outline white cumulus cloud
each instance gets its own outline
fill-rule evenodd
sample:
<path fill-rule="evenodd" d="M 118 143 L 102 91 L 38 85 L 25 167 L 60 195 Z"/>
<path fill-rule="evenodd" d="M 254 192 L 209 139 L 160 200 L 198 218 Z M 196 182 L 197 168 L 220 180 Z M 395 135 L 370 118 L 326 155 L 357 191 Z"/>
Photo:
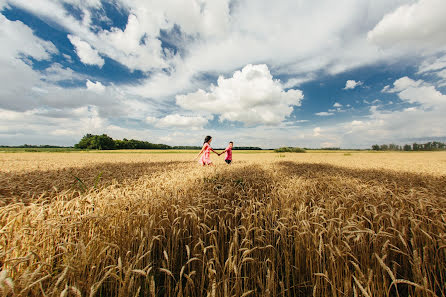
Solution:
<path fill-rule="evenodd" d="M 46 60 L 50 58 L 52 54 L 58 53 L 57 49 L 52 42 L 42 40 L 34 35 L 32 30 L 20 21 L 10 21 L 0 13 L 0 42 L 2 45 L 0 49 L 0 60 L 8 59 L 11 57 L 18 58 L 19 54 L 32 57 L 37 60 Z"/>
<path fill-rule="evenodd" d="M 214 114 L 218 114 L 220 120 L 237 121 L 250 125 L 257 124 L 278 124 L 291 114 L 294 106 L 300 106 L 303 95 L 302 91 L 293 89 L 285 91 L 278 80 L 274 80 L 266 64 L 254 65 L 249 64 L 240 71 L 236 71 L 231 78 L 225 78 L 221 75 L 218 79 L 217 86 L 211 85 L 209 93 L 199 88 L 198 91 L 184 95 L 176 95 L 176 103 L 184 109 L 200 112 L 204 111 Z"/>
<path fill-rule="evenodd" d="M 102 67 L 105 63 L 104 59 L 99 56 L 98 51 L 92 48 L 90 44 L 85 41 L 81 40 L 78 36 L 68 35 L 68 38 L 75 48 L 76 52 L 80 59 L 84 64 L 92 65 L 96 65 L 100 67 Z"/>
<path fill-rule="evenodd" d="M 368 39 L 379 46 L 386 47 L 391 47 L 406 48 L 410 50 L 420 49 L 436 51 L 445 49 L 446 45 L 446 34 L 443 33 L 446 26 L 446 19 L 443 14 L 446 10 L 446 1 L 442 0 L 420 0 L 415 3 L 403 5 L 391 13 L 387 14 L 368 34 Z"/>
<path fill-rule="evenodd" d="M 34 100 L 33 87 L 39 87 L 40 81 L 40 74 L 32 69 L 32 62 L 27 58 L 31 57 L 36 60 L 41 61 L 50 59 L 52 55 L 56 54 L 58 51 L 53 43 L 41 39 L 34 35 L 31 29 L 19 21 L 10 21 L 0 14 L 0 83 L 0 108 L 19 110 L 24 110 L 32 108 L 36 105 L 36 100 Z"/>
<path fill-rule="evenodd" d="M 315 113 L 315 115 L 320 116 L 330 116 L 335 114 L 331 112 L 317 112 L 319 113 Z"/>
<path fill-rule="evenodd" d="M 208 123 L 208 118 L 200 116 L 185 116 L 177 114 L 173 114 L 160 118 L 150 116 L 146 117 L 146 122 L 159 128 L 175 128 L 184 129 L 199 130 L 204 128 L 202 127 Z"/>
<path fill-rule="evenodd" d="M 418 73 L 427 73 L 425 72 L 437 71 L 446 68 L 446 55 L 442 55 L 444 56 L 437 58 L 436 57 L 432 58 L 432 57 L 427 59 L 423 61 L 419 67 L 419 69 Z"/>
<path fill-rule="evenodd" d="M 427 107 L 438 106 L 446 106 L 446 95 L 444 95 L 440 92 L 432 85 L 422 80 L 418 80 L 416 81 L 406 76 L 401 78 L 397 80 L 393 83 L 393 88 L 386 86 L 383 90 L 384 92 L 393 93 L 398 93 L 399 98 L 410 103 L 418 103 L 422 105 Z"/>
<path fill-rule="evenodd" d="M 87 89 L 97 93 L 103 93 L 105 90 L 105 86 L 100 82 L 99 81 L 93 82 L 87 79 L 86 84 Z"/>
<path fill-rule="evenodd" d="M 353 89 L 363 84 L 363 82 L 359 81 L 351 80 L 347 80 L 345 85 L 344 90 Z"/>
<path fill-rule="evenodd" d="M 76 81 L 85 80 L 85 75 L 77 72 L 68 67 L 64 68 L 61 64 L 57 63 L 53 63 L 53 64 L 41 72 L 41 80 L 48 82 Z"/>
<path fill-rule="evenodd" d="M 148 12 L 141 11 L 139 17 L 133 14 L 129 14 L 127 27 L 123 30 L 114 27 L 111 31 L 101 31 L 98 36 L 91 35 L 91 39 L 101 52 L 125 65 L 130 69 L 139 69 L 147 71 L 153 68 L 164 68 L 168 66 L 163 58 L 164 54 L 160 40 L 154 36 L 159 35 L 159 29 L 161 29 L 158 24 L 154 24 L 159 17 L 151 15 L 148 17 L 143 14 Z"/>

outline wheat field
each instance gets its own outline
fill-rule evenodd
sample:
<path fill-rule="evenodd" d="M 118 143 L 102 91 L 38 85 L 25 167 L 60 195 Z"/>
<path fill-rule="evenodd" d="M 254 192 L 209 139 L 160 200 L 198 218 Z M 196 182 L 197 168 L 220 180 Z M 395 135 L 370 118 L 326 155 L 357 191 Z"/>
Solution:
<path fill-rule="evenodd" d="M 340 296 L 446 296 L 446 152 L 420 153 L 318 152 L 302 154 L 248 153 L 234 151 L 234 165 L 228 166 L 214 155 L 216 167 L 202 168 L 192 161 L 195 152 L 163 154 L 159 152 L 41 153 L 0 153 L 0 294 L 8 296 Z"/>

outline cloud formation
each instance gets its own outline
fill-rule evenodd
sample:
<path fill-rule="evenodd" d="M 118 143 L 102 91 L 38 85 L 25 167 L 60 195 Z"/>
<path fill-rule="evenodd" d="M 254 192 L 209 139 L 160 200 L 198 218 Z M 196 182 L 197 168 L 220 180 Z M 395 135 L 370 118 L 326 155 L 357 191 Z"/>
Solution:
<path fill-rule="evenodd" d="M 146 117 L 146 122 L 156 127 L 161 128 L 175 128 L 182 129 L 201 130 L 208 122 L 208 118 L 200 116 L 185 116 L 177 114 L 172 114 L 161 118 L 152 117 L 150 116 Z"/>
<path fill-rule="evenodd" d="M 87 89 L 97 93 L 103 93 L 105 90 L 106 89 L 104 85 L 100 82 L 99 81 L 93 82 L 87 79 L 86 84 Z"/>
<path fill-rule="evenodd" d="M 291 114 L 294 106 L 300 106 L 303 95 L 302 91 L 293 89 L 285 91 L 278 80 L 274 80 L 266 64 L 254 65 L 249 64 L 240 71 L 236 71 L 231 78 L 218 77 L 217 86 L 211 85 L 209 93 L 201 89 L 195 92 L 184 95 L 176 95 L 176 101 L 179 106 L 185 109 L 197 112 L 208 112 L 214 114 L 218 114 L 220 121 L 228 120 L 241 122 L 248 125 L 259 124 L 267 124 L 274 125 L 278 124 Z"/>
<path fill-rule="evenodd" d="M 81 40 L 78 36 L 68 35 L 68 38 L 75 48 L 75 50 L 77 54 L 81 61 L 85 64 L 92 65 L 96 65 L 100 67 L 101 67 L 105 64 L 104 59 L 102 59 L 99 55 L 97 50 L 92 48 L 90 44 L 85 41 Z"/>
<path fill-rule="evenodd" d="M 335 114 L 332 112 L 317 112 L 319 113 L 315 113 L 315 115 L 320 116 L 330 116 Z"/>
<path fill-rule="evenodd" d="M 400 49 L 404 48 L 409 51 L 420 50 L 435 52 L 441 51 L 446 49 L 446 36 L 443 31 L 446 26 L 446 18 L 444 18 L 444 11 L 446 11 L 446 1 L 440 0 L 420 0 L 413 3 L 409 3 L 401 6 L 394 11 L 384 16 L 382 20 L 368 33 L 368 39 L 372 42 L 384 48 L 396 48 Z"/>
<path fill-rule="evenodd" d="M 359 81 L 351 80 L 347 80 L 344 88 L 343 88 L 344 90 L 353 89 L 363 84 L 363 82 Z"/>
<path fill-rule="evenodd" d="M 50 135 L 66 144 L 71 144 L 75 127 L 81 127 L 89 132 L 108 133 L 115 137 L 148 137 L 147 131 L 153 131 L 150 137 L 188 144 L 189 137 L 201 137 L 202 129 L 212 129 L 213 134 L 228 137 L 236 136 L 248 141 L 245 145 L 299 145 L 299 141 L 314 146 L 330 143 L 367 145 L 370 139 L 382 140 L 419 135 L 446 135 L 441 122 L 444 98 L 442 87 L 446 86 L 446 42 L 444 33 L 445 19 L 442 14 L 446 2 L 441 0 L 291 1 L 229 1 L 175 0 L 155 1 L 116 0 L 111 7 L 98 0 L 0 0 L 0 43 L 0 107 L 3 116 L 1 137 L 24 142 L 29 138 Z M 342 103 L 337 102 L 326 111 L 315 113 L 309 106 L 319 104 L 318 99 L 325 106 L 333 105 L 333 98 L 322 99 L 312 96 L 311 88 L 332 75 L 340 92 L 338 74 L 367 66 L 385 65 L 389 68 L 401 61 L 416 68 L 418 72 L 383 78 L 379 86 L 393 82 L 382 91 L 387 93 L 349 100 L 354 92 L 343 92 Z M 3 14 L 9 4 L 14 9 L 25 10 L 68 38 L 63 46 L 56 48 L 61 40 L 41 32 L 35 33 L 35 24 L 9 20 Z M 127 68 L 123 71 L 141 73 L 141 79 L 123 82 L 103 72 L 118 64 Z M 363 76 L 354 76 L 357 80 L 346 81 L 345 90 L 355 89 L 365 81 L 373 89 L 373 80 Z M 345 122 L 328 116 L 345 111 L 352 118 Z M 395 102 L 391 110 L 386 110 L 385 99 L 373 100 L 381 95 Z M 116 23 L 112 13 L 105 15 L 110 8 L 123 17 Z M 419 127 L 407 121 L 415 121 L 433 128 Z M 179 129 L 185 134 L 173 136 L 173 130 Z M 210 120 L 214 114 L 222 124 Z M 353 108 L 362 109 L 362 113 L 354 114 Z M 71 52 L 69 42 L 73 44 L 76 52 Z"/>
<path fill-rule="evenodd" d="M 390 12 L 406 1 L 398 0 L 374 0 L 372 6 L 369 2 L 342 1 L 337 3 L 327 0 L 316 2 L 306 1 L 302 2 L 282 1 L 274 4 L 266 0 L 232 2 L 228 0 L 214 1 L 188 0 L 170 0 L 158 2 L 152 2 L 128 0 L 116 0 L 115 6 L 129 13 L 125 28 L 112 27 L 104 29 L 93 23 L 93 15 L 101 11 L 102 5 L 100 1 L 62 0 L 48 0 L 32 1 L 6 0 L 11 4 L 31 12 L 62 27 L 73 36 L 78 36 L 101 56 L 106 56 L 117 61 L 132 70 L 150 71 L 164 69 L 174 70 L 182 67 L 195 73 L 206 72 L 229 73 L 250 63 L 256 64 L 268 62 L 279 73 L 291 73 L 300 76 L 294 85 L 290 82 L 290 86 L 295 86 L 302 81 L 314 78 L 318 71 L 337 73 L 387 58 L 386 54 L 380 52 L 365 37 L 368 31 L 373 29 L 385 14 Z M 168 42 L 181 51 L 181 55 L 162 47 L 162 32 L 179 32 Z M 82 13 L 82 19 L 76 18 L 67 11 L 64 4 L 75 5 Z M 278 25 L 274 26 L 264 23 L 265 18 Z M 315 23 L 319 18 L 325 21 Z"/>
<path fill-rule="evenodd" d="M 33 34 L 32 30 L 20 21 L 10 21 L 0 14 L 0 51 L 0 108 L 23 111 L 35 107 L 37 103 L 33 100 L 33 87 L 39 87 L 40 83 L 40 74 L 32 69 L 32 59 L 39 61 L 46 61 L 58 52 L 57 48 L 50 42 L 37 37 Z"/>
<path fill-rule="evenodd" d="M 393 83 L 393 87 L 388 86 L 384 87 L 383 92 L 394 93 L 398 93 L 398 96 L 400 99 L 410 103 L 417 103 L 425 107 L 433 107 L 446 106 L 446 95 L 444 95 L 435 88 L 432 84 L 424 82 L 423 80 L 418 80 L 416 81 L 406 76 L 401 78 L 397 80 Z"/>

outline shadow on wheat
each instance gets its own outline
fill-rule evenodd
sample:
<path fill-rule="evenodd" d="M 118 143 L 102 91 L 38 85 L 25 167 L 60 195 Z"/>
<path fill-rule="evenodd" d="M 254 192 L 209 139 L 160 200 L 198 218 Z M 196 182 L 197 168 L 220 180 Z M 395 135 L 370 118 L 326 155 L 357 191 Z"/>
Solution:
<path fill-rule="evenodd" d="M 67 188 L 43 199 L 36 197 L 6 204 L 0 208 L 1 246 L 0 263 L 2 267 L 0 282 L 2 293 L 11 296 L 47 295 L 52 296 L 395 296 L 445 296 L 446 267 L 446 216 L 445 177 L 377 170 L 351 169 L 329 165 L 286 162 L 272 162 L 265 164 L 245 163 L 229 167 L 201 168 L 186 163 L 158 164 L 140 169 L 151 173 L 130 175 L 132 165 L 109 167 L 109 177 L 125 174 L 126 178 L 106 178 L 108 182 L 86 192 Z M 90 181 L 101 166 L 88 169 Z"/>

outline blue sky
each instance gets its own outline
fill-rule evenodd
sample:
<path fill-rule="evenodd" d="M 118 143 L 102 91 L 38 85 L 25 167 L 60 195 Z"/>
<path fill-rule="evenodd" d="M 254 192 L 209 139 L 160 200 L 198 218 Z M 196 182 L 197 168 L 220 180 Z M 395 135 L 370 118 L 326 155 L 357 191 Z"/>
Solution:
<path fill-rule="evenodd" d="M 205 135 L 214 136 L 214 146 L 222 146 L 232 139 L 237 145 L 270 148 L 282 146 L 367 148 L 376 143 L 404 143 L 416 141 L 446 140 L 444 113 L 446 109 L 446 21 L 442 12 L 446 11 L 446 2 L 442 0 L 297 1 L 231 0 L 177 0 L 155 1 L 120 0 L 111 1 L 91 0 L 0 0 L 0 145 L 33 144 L 73 145 L 86 133 L 106 133 L 116 139 L 132 138 L 174 145 L 200 145 Z"/>

